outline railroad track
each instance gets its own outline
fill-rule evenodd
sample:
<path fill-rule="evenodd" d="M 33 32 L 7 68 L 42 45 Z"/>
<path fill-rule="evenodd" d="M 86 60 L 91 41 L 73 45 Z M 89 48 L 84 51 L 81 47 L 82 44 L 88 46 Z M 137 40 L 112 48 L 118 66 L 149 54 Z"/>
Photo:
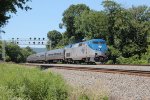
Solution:
<path fill-rule="evenodd" d="M 67 65 L 52 64 L 24 64 L 26 65 L 35 66 L 39 66 L 42 68 L 40 69 L 54 68 L 61 69 L 72 70 L 85 71 L 100 72 L 106 73 L 121 74 L 134 75 L 141 76 L 150 77 L 150 70 L 133 70 L 129 69 L 131 70 L 127 69 L 116 69 L 115 67 L 115 70 L 112 66 L 112 68 L 102 68 L 98 67 L 100 68 L 94 67 L 95 68 L 91 67 L 82 67 L 82 65 L 80 66 L 79 64 L 78 67 L 75 67 L 75 65 L 73 66 L 74 65 L 69 65 L 65 66 Z"/>

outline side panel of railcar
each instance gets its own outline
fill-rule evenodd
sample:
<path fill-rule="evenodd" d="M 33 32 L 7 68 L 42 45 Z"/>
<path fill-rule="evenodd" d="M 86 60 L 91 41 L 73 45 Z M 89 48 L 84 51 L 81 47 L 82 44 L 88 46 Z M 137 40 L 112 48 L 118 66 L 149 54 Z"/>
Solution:
<path fill-rule="evenodd" d="M 46 52 L 40 52 L 42 53 L 37 53 L 36 55 L 37 59 L 36 57 L 37 62 L 45 62 L 45 58 Z"/>
<path fill-rule="evenodd" d="M 52 50 L 47 52 L 46 55 L 46 61 L 60 60 L 64 60 L 64 49 L 55 49 L 57 50 Z"/>

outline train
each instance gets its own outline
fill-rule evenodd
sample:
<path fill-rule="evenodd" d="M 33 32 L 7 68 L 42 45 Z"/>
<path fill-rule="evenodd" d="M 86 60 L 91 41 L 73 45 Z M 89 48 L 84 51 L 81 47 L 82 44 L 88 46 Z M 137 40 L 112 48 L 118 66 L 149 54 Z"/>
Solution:
<path fill-rule="evenodd" d="M 106 61 L 107 57 L 106 53 L 108 50 L 106 43 L 107 42 L 103 39 L 92 39 L 90 40 L 73 44 L 68 45 L 63 48 L 59 49 L 52 50 L 35 54 L 31 55 L 27 57 L 27 62 L 30 63 L 57 63 L 59 62 L 64 63 L 68 63 L 72 64 L 77 63 L 101 63 L 105 61 Z"/>

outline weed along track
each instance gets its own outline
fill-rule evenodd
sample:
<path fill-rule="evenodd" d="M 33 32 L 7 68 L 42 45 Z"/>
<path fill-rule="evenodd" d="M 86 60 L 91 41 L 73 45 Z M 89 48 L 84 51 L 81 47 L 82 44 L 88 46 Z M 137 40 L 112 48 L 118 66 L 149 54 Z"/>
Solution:
<path fill-rule="evenodd" d="M 123 68 L 121 65 L 81 65 L 65 64 L 32 64 L 28 63 L 30 64 L 24 64 L 27 65 L 35 66 L 39 66 L 43 69 L 52 68 L 62 69 L 69 70 L 87 71 L 94 72 L 111 73 L 116 74 L 121 74 L 134 75 L 141 76 L 150 77 L 150 68 L 149 66 L 145 66 L 145 68 L 144 68 L 141 66 L 130 66 L 126 65 L 126 67 L 124 64 Z M 118 67 L 119 66 L 121 67 Z"/>

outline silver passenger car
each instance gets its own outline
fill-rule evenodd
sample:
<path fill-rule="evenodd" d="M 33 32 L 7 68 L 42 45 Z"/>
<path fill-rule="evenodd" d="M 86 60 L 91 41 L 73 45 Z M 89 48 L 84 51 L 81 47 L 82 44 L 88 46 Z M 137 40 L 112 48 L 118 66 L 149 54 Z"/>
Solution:
<path fill-rule="evenodd" d="M 40 52 L 42 53 L 37 53 L 36 56 L 36 62 L 45 62 L 46 56 L 45 58 L 46 52 Z"/>
<path fill-rule="evenodd" d="M 33 63 L 37 61 L 37 57 L 36 54 L 34 54 L 27 57 L 27 62 L 29 62 Z"/>
<path fill-rule="evenodd" d="M 47 51 L 46 56 L 46 62 L 57 62 L 61 61 L 62 62 L 65 58 L 64 59 L 64 54 L 65 50 L 63 49 L 57 49 L 53 50 Z"/>

